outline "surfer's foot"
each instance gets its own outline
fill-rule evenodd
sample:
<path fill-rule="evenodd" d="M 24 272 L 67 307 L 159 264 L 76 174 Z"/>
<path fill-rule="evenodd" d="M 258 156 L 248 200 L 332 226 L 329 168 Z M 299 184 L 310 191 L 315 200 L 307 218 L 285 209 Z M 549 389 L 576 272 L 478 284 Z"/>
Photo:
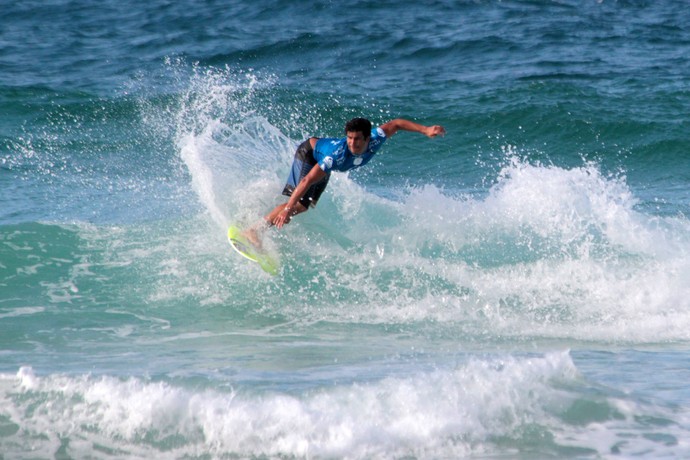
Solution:
<path fill-rule="evenodd" d="M 259 230 L 255 226 L 249 228 L 245 230 L 242 234 L 252 245 L 259 249 L 262 249 L 262 243 L 261 238 L 259 234 Z"/>

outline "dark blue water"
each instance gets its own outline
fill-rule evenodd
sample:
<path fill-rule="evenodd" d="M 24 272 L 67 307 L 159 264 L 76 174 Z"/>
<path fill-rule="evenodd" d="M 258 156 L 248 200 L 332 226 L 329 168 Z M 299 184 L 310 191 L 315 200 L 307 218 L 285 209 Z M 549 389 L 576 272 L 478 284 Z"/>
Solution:
<path fill-rule="evenodd" d="M 8 4 L 0 8 L 0 448 L 0 458 L 674 458 L 687 457 L 690 305 L 690 145 L 687 115 L 690 111 L 690 11 L 680 1 L 438 1 L 417 5 L 363 1 L 344 6 L 341 2 L 85 2 L 59 0 Z M 229 223 L 250 224 L 278 203 L 296 145 L 307 136 L 340 136 L 346 119 L 364 115 L 378 125 L 396 117 L 445 126 L 449 134 L 436 140 L 409 133 L 398 133 L 364 169 L 334 176 L 318 207 L 266 236 L 266 246 L 281 257 L 281 272 L 273 278 L 231 251 L 224 234 Z"/>

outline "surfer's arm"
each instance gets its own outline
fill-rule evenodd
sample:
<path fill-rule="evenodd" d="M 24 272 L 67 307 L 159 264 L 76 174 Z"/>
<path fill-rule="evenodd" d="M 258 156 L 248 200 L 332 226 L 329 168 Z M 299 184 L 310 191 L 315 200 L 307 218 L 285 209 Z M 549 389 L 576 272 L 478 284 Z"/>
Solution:
<path fill-rule="evenodd" d="M 385 133 L 387 137 L 390 137 L 400 130 L 420 133 L 432 138 L 439 135 L 443 136 L 446 132 L 442 126 L 438 125 L 426 126 L 405 119 L 399 118 L 390 121 L 380 126 L 380 127 Z"/>
<path fill-rule="evenodd" d="M 292 193 L 287 203 L 281 211 L 279 212 L 272 218 L 271 223 L 278 228 L 289 222 L 290 218 L 297 213 L 305 211 L 307 209 L 300 209 L 297 207 L 303 207 L 299 202 L 304 195 L 313 184 L 323 179 L 327 175 L 318 164 L 315 164 L 308 174 L 302 179 Z"/>

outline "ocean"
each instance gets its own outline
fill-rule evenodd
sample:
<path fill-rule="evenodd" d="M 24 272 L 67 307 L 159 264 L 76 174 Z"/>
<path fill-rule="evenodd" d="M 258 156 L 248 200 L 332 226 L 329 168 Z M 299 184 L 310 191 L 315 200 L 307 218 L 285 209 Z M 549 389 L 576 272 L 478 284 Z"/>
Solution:
<path fill-rule="evenodd" d="M 0 459 L 525 459 L 688 458 L 690 451 L 690 8 L 681 0 L 526 0 L 334 1 L 48 0 L 3 3 L 0 17 Z M 305 137 L 341 137 L 346 120 L 361 116 L 378 125 L 399 117 L 446 128 L 447 136 L 432 139 L 401 131 L 362 169 L 335 174 L 316 208 L 265 234 L 265 246 L 280 256 L 281 271 L 273 277 L 232 251 L 225 234 L 229 224 L 250 225 L 279 203 L 295 149 Z"/>

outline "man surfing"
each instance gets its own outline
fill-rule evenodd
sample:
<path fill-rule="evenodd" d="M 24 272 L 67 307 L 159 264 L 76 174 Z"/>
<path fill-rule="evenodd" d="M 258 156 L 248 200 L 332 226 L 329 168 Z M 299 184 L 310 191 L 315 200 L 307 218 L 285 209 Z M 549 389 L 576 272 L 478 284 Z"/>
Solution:
<path fill-rule="evenodd" d="M 426 126 L 401 118 L 391 120 L 373 130 L 370 120 L 362 118 L 354 118 L 345 124 L 345 138 L 320 138 L 312 137 L 306 140 L 297 148 L 290 173 L 282 194 L 289 197 L 288 201 L 277 206 L 263 218 L 266 226 L 274 226 L 279 229 L 290 222 L 291 218 L 315 206 L 328 183 L 332 171 L 344 172 L 364 165 L 369 162 L 382 146 L 386 140 L 401 130 L 420 133 L 432 138 L 447 133 L 441 125 Z M 257 225 L 247 230 L 244 234 L 257 247 L 261 246 Z"/>

